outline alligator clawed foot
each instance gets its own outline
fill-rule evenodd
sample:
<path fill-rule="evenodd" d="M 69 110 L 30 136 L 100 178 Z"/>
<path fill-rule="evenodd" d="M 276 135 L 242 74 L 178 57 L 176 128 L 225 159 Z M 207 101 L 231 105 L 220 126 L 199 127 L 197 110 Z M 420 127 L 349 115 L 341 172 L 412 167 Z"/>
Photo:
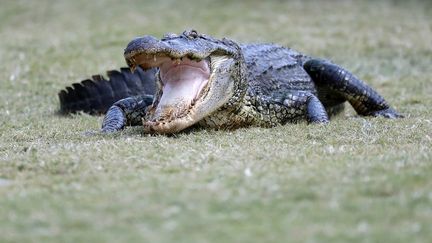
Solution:
<path fill-rule="evenodd" d="M 330 123 L 328 119 L 320 119 L 316 120 L 309 120 L 310 125 L 311 124 L 322 125 L 326 125 Z"/>
<path fill-rule="evenodd" d="M 109 134 L 119 131 L 119 130 L 114 129 L 105 127 L 105 128 L 100 129 L 99 132 L 101 134 Z"/>
<path fill-rule="evenodd" d="M 404 116 L 398 113 L 398 112 L 391 108 L 386 108 L 388 109 L 385 109 L 373 112 L 371 115 L 377 117 L 382 117 L 390 119 L 404 118 Z"/>

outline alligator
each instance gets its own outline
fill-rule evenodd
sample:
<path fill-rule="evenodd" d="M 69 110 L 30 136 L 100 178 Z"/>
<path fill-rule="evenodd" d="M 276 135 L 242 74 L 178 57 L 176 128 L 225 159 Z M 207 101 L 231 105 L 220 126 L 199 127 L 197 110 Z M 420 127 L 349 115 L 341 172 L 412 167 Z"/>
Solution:
<path fill-rule="evenodd" d="M 217 39 L 191 29 L 180 34 L 166 34 L 160 39 L 148 35 L 136 38 L 129 42 L 124 52 L 124 57 L 129 68 L 122 68 L 118 71 L 107 71 L 109 81 L 99 74 L 59 92 L 60 113 L 71 113 L 81 111 L 92 113 L 106 113 L 102 123 L 101 132 L 108 133 L 121 130 L 127 126 L 142 125 L 145 133 L 171 134 L 179 132 L 191 127 L 198 127 L 218 129 L 232 129 L 249 126 L 272 127 L 282 124 L 303 121 L 310 123 L 329 123 L 329 118 L 341 112 L 347 100 L 360 116 L 379 116 L 387 118 L 397 118 L 404 117 L 388 105 L 382 96 L 364 82 L 342 67 L 325 59 L 315 58 L 276 44 L 239 44 L 227 38 Z"/>

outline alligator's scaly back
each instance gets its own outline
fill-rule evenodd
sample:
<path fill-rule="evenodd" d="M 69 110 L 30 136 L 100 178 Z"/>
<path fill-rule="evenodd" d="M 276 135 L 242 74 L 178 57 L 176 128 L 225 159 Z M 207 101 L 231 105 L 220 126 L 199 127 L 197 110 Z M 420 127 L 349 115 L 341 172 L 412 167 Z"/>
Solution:
<path fill-rule="evenodd" d="M 314 92 L 315 86 L 310 77 L 303 68 L 303 63 L 311 58 L 292 49 L 274 44 L 241 44 L 247 67 L 249 86 L 249 90 L 253 90 L 254 94 L 267 95 L 273 95 L 274 93 L 294 91 L 301 91 L 299 90 Z"/>
<path fill-rule="evenodd" d="M 156 69 L 151 69 L 144 71 L 139 67 L 132 73 L 129 68 L 122 68 L 119 70 L 112 70 L 107 72 L 108 80 L 101 75 L 96 75 L 92 76 L 92 79 L 87 79 L 79 83 L 75 83 L 61 91 L 58 94 L 60 101 L 60 113 L 62 114 L 75 113 L 81 111 L 92 114 L 103 114 L 117 101 L 124 98 L 132 96 L 145 94 L 154 95 L 155 91 L 155 77 Z"/>

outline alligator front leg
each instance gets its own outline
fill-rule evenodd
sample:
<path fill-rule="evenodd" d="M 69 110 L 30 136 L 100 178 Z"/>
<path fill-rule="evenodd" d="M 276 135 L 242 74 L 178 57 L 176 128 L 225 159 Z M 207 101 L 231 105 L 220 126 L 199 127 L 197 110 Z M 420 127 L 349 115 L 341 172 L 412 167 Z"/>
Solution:
<path fill-rule="evenodd" d="M 388 118 L 399 118 L 403 116 L 389 106 L 382 96 L 381 96 L 374 90 L 364 82 L 346 70 L 339 66 L 324 60 L 312 59 L 304 63 L 304 68 L 318 87 L 325 87 L 338 96 L 348 101 L 353 107 L 359 115 L 370 116 L 382 116 Z"/>
<path fill-rule="evenodd" d="M 108 111 L 103 120 L 102 125 L 101 131 L 105 133 L 109 133 L 121 130 L 126 126 L 133 126 L 142 124 L 142 119 L 145 115 L 146 107 L 152 104 L 153 99 L 153 95 L 141 95 L 123 99 L 118 101 L 111 106 Z"/>
<path fill-rule="evenodd" d="M 308 122 L 315 123 L 328 123 L 329 119 L 326 111 L 322 103 L 321 102 L 315 95 L 309 94 L 307 97 L 306 106 L 307 104 L 307 116 Z"/>
<path fill-rule="evenodd" d="M 276 125 L 275 121 L 280 124 L 284 124 L 288 122 L 297 122 L 305 119 L 310 123 L 328 123 L 329 119 L 325 108 L 321 102 L 313 93 L 306 91 L 294 91 L 286 93 L 272 94 L 271 96 L 257 95 L 251 95 L 248 97 L 255 97 L 251 102 L 253 106 L 257 108 L 261 120 L 265 120 L 264 124 L 271 124 Z"/>

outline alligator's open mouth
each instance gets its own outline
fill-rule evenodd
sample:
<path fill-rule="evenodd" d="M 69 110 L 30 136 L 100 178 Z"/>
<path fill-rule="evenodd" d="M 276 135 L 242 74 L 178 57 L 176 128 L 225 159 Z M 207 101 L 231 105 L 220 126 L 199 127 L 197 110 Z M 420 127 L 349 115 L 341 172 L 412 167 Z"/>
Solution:
<path fill-rule="evenodd" d="M 175 133 L 193 125 L 217 110 L 229 101 L 233 97 L 235 86 L 242 80 L 238 76 L 240 61 L 238 57 L 239 47 L 234 43 L 226 39 L 218 40 L 199 34 L 195 31 L 184 31 L 182 35 L 167 34 L 160 40 L 152 36 L 145 36 L 136 38 L 127 45 L 124 55 L 127 63 L 132 69 L 140 65 L 143 69 L 156 68 L 160 69 L 157 75 L 158 88 L 152 105 L 147 109 L 145 118 L 143 122 L 145 132 L 164 133 Z"/>
<path fill-rule="evenodd" d="M 212 92 L 211 86 L 217 75 L 217 71 L 221 64 L 231 59 L 226 56 L 211 56 L 201 59 L 192 59 L 188 56 L 180 57 L 173 57 L 166 54 L 155 54 L 137 53 L 126 58 L 132 69 L 138 65 L 145 69 L 159 67 L 158 77 L 159 89 L 152 106 L 148 109 L 145 121 L 143 121 L 145 132 L 168 133 L 172 133 L 177 132 L 196 123 L 206 115 L 215 109 L 202 110 L 197 111 L 197 107 L 201 106 L 206 102 L 206 96 Z"/>

